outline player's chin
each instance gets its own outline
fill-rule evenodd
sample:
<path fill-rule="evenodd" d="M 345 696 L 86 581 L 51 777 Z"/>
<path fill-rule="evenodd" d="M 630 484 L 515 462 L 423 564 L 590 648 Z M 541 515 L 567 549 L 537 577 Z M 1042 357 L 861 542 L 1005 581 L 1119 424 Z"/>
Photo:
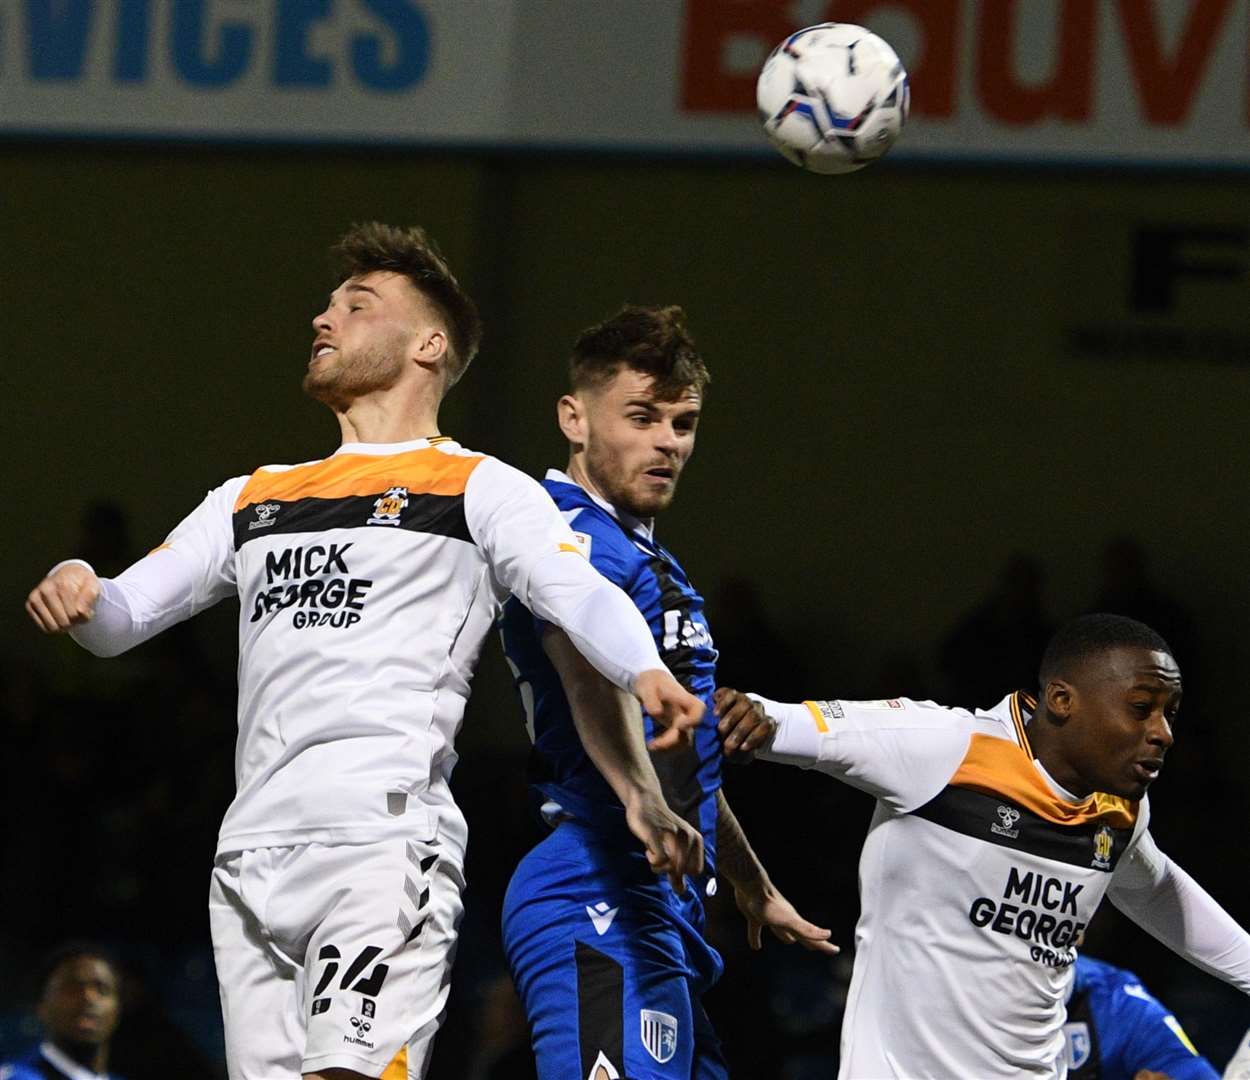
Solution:
<path fill-rule="evenodd" d="M 1132 801 L 1138 801 L 1145 795 L 1154 778 L 1146 779 L 1135 776 L 1131 776 L 1122 780 L 1118 788 L 1108 785 L 1102 789 L 1108 794 Z"/>
<path fill-rule="evenodd" d="M 658 490 L 654 486 L 648 485 L 649 489 L 634 492 L 634 505 L 631 509 L 635 516 L 642 518 L 649 518 L 655 516 L 670 506 L 674 499 L 676 483 L 674 482 Z"/>

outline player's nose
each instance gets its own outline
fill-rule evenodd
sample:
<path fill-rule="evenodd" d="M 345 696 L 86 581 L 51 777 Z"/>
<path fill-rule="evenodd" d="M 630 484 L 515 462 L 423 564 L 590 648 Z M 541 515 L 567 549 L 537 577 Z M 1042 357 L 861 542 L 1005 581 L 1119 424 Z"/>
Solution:
<path fill-rule="evenodd" d="M 1175 740 L 1170 723 L 1163 714 L 1159 712 L 1147 738 L 1152 745 L 1163 751 L 1169 750 Z"/>
<path fill-rule="evenodd" d="M 655 446 L 667 453 L 676 453 L 680 447 L 680 437 L 671 425 L 661 423 L 655 426 Z"/>
<path fill-rule="evenodd" d="M 330 331 L 333 329 L 333 321 L 331 317 L 329 308 L 327 308 L 312 319 L 312 325 L 315 332 Z"/>

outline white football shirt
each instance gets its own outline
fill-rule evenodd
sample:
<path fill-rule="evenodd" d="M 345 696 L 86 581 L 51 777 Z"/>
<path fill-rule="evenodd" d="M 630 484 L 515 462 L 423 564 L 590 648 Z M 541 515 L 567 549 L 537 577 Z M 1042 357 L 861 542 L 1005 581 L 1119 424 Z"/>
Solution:
<path fill-rule="evenodd" d="M 1045 775 L 1029 750 L 1025 722 L 1033 700 L 1013 694 L 991 710 L 972 712 L 908 700 L 807 702 L 802 706 L 767 706 L 783 722 L 771 749 L 759 756 L 816 767 L 873 794 L 878 802 L 860 858 L 861 915 L 855 931 L 856 954 L 842 1032 L 841 1077 L 903 1077 L 1052 1078 L 1064 1075 L 1062 1022 L 1078 944 L 1114 875 L 1144 833 L 1149 815 L 1145 798 L 1139 804 L 1099 793 L 1080 801 L 1066 794 Z"/>
<path fill-rule="evenodd" d="M 72 630 L 76 640 L 99 654 L 118 652 L 236 592 L 240 600 L 238 686 L 237 794 L 221 825 L 218 853 L 307 842 L 348 843 L 379 839 L 393 833 L 442 840 L 449 855 L 462 854 L 467 830 L 447 784 L 457 756 L 453 748 L 482 641 L 508 591 L 533 606 L 541 570 L 546 600 L 582 604 L 585 576 L 593 588 L 617 591 L 584 563 L 570 530 L 541 486 L 510 466 L 441 438 L 386 445 L 346 444 L 328 459 L 291 466 L 268 466 L 217 487 L 169 536 L 166 543 L 104 587 L 94 620 Z M 622 594 L 620 607 L 638 623 L 612 618 L 620 630 L 637 629 L 632 671 L 662 667 L 645 624 Z M 542 561 L 560 552 L 556 564 L 574 558 L 578 575 L 553 570 Z"/>

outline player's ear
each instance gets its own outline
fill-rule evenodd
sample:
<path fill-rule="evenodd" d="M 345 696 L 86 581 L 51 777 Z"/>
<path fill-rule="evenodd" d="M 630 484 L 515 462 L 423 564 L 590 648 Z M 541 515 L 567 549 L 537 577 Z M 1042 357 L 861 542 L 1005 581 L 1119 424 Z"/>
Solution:
<path fill-rule="evenodd" d="M 448 339 L 446 331 L 440 327 L 432 326 L 422 330 L 414 339 L 410 356 L 418 365 L 432 373 L 445 364 L 447 359 Z"/>
<path fill-rule="evenodd" d="M 586 413 L 585 402 L 575 394 L 566 394 L 557 401 L 557 420 L 561 431 L 569 443 L 577 447 L 584 445 L 586 432 Z"/>
<path fill-rule="evenodd" d="M 1043 698 L 1046 709 L 1050 715 L 1061 722 L 1065 721 L 1071 716 L 1074 703 L 1074 688 L 1067 682 L 1061 679 L 1050 679 L 1043 691 Z"/>

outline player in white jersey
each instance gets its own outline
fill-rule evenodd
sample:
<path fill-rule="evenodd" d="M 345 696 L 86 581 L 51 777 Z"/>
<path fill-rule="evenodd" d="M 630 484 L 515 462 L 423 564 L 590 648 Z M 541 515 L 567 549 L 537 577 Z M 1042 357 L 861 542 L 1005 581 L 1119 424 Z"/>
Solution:
<path fill-rule="evenodd" d="M 437 432 L 438 404 L 475 354 L 481 333 L 476 310 L 422 230 L 355 226 L 337 246 L 341 282 L 317 319 L 304 389 L 335 411 L 343 444 L 326 460 L 263 468 L 217 487 L 153 552 L 113 580 L 101 580 L 81 561 L 56 566 L 28 597 L 27 610 L 45 632 L 65 631 L 97 655 L 115 655 L 232 593 L 240 596 L 237 794 L 221 826 L 209 904 L 231 1076 L 251 1080 L 304 1077 L 421 1077 L 444 1009 L 459 916 L 466 827 L 449 791 L 456 736 L 483 637 L 509 591 L 565 633 L 598 671 L 671 726 L 657 741 L 675 742 L 699 720 L 704 708 L 663 667 L 647 624 L 627 596 L 589 567 L 561 515 L 539 484 L 496 459 L 466 450 Z M 626 749 L 642 764 L 609 776 L 654 867 L 677 876 L 701 869 L 701 839 L 665 805 L 639 735 Z"/>
<path fill-rule="evenodd" d="M 973 712 L 906 700 L 780 703 L 721 689 L 716 701 L 727 750 L 756 748 L 762 758 L 818 769 L 872 794 L 878 801 L 860 859 L 861 914 L 856 930 L 856 955 L 842 1032 L 841 1077 L 1064 1077 L 1063 1023 L 1077 949 L 1104 893 L 1130 918 L 1192 963 L 1250 993 L 1250 936 L 1150 839 L 1147 789 L 1164 764 L 1181 698 L 1181 675 L 1166 643 L 1148 627 L 1120 616 L 1094 615 L 1074 619 L 1054 636 L 1041 663 L 1041 701 L 1020 691 L 990 710 Z M 765 715 L 778 725 L 769 735 Z"/>

